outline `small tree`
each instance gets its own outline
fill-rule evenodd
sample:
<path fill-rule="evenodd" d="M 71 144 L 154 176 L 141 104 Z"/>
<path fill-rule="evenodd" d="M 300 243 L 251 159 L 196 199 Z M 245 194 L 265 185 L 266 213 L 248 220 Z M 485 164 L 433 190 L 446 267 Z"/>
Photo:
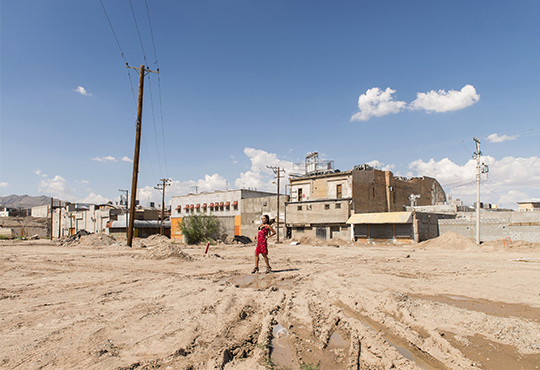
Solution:
<path fill-rule="evenodd" d="M 181 224 L 180 223 L 181 230 L 186 239 L 187 244 L 196 244 L 207 240 L 216 235 L 219 230 L 219 220 L 213 215 L 206 215 L 191 215 L 183 218 Z"/>

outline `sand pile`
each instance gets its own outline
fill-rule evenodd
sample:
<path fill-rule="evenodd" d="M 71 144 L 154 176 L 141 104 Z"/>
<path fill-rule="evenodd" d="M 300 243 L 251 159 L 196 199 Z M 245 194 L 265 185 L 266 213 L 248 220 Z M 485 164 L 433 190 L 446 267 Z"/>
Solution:
<path fill-rule="evenodd" d="M 107 246 L 113 245 L 117 243 L 116 239 L 106 234 L 102 233 L 96 233 L 85 236 L 82 236 L 77 243 L 80 246 L 88 246 L 92 247 Z"/>
<path fill-rule="evenodd" d="M 454 232 L 447 232 L 442 235 L 436 238 L 425 241 L 418 244 L 419 247 L 427 249 L 455 250 L 468 250 L 477 249 L 476 243 L 474 239 L 463 236 Z"/>
<path fill-rule="evenodd" d="M 482 249 L 501 251 L 540 251 L 540 243 L 530 242 L 519 240 L 513 241 L 509 238 L 502 238 L 497 240 L 485 242 L 481 245 Z"/>
<path fill-rule="evenodd" d="M 176 258 L 184 260 L 192 260 L 192 257 L 188 254 L 182 251 L 178 244 L 174 244 L 170 243 L 161 243 L 149 250 L 147 252 L 142 258 L 147 259 L 161 260 L 169 258 Z"/>

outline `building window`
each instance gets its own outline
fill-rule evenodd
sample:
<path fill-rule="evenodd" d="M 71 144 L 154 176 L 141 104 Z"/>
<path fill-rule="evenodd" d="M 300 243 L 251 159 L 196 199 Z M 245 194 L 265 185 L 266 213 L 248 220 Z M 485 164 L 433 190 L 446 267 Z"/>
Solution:
<path fill-rule="evenodd" d="M 303 210 L 302 209 L 302 206 L 298 206 L 297 209 L 299 211 Z"/>
<path fill-rule="evenodd" d="M 303 196 L 302 192 L 302 188 L 299 188 L 298 191 L 298 197 L 297 201 L 302 201 L 302 196 Z"/>
<path fill-rule="evenodd" d="M 340 184 L 336 185 L 336 198 L 342 198 L 342 186 L 343 185 Z"/>
<path fill-rule="evenodd" d="M 296 232 L 300 233 L 304 233 L 304 227 L 296 227 Z"/>
<path fill-rule="evenodd" d="M 335 206 L 336 209 L 340 209 L 341 208 L 341 204 L 340 203 L 336 203 Z"/>
<path fill-rule="evenodd" d="M 306 208 L 306 210 L 310 211 L 311 209 L 312 211 L 312 205 L 307 205 Z"/>
<path fill-rule="evenodd" d="M 325 210 L 329 210 L 330 209 L 330 205 L 329 204 L 325 204 L 324 208 Z"/>
<path fill-rule="evenodd" d="M 263 206 L 267 206 L 267 202 L 265 200 L 263 203 Z"/>
<path fill-rule="evenodd" d="M 375 197 L 375 188 L 373 185 L 372 189 L 373 197 Z"/>

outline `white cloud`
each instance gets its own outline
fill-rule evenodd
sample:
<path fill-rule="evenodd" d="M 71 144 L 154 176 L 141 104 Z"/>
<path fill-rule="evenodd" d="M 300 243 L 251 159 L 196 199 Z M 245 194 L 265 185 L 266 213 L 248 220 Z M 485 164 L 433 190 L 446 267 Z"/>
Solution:
<path fill-rule="evenodd" d="M 410 103 L 408 108 L 411 110 L 417 110 L 424 109 L 427 113 L 436 112 L 445 112 L 459 110 L 472 105 L 479 101 L 480 97 L 473 86 L 468 84 L 459 91 L 453 90 L 448 91 L 440 90 L 437 92 L 433 90 L 427 93 L 417 93 L 417 99 Z"/>
<path fill-rule="evenodd" d="M 393 113 L 398 113 L 406 108 L 409 110 L 424 110 L 428 113 L 437 112 L 445 112 L 459 110 L 472 105 L 479 101 L 480 97 L 473 86 L 468 84 L 459 91 L 451 90 L 447 92 L 444 90 L 435 91 L 433 90 L 427 93 L 418 92 L 415 100 L 409 104 L 403 101 L 395 101 L 392 96 L 396 91 L 389 87 L 383 91 L 377 87 L 367 90 L 365 94 L 360 95 L 358 102 L 359 111 L 351 117 L 351 121 L 366 121 L 374 116 L 379 117 Z"/>
<path fill-rule="evenodd" d="M 125 162 L 133 163 L 133 160 L 126 156 L 124 156 L 120 159 Z"/>
<path fill-rule="evenodd" d="M 370 89 L 368 89 L 365 94 L 359 95 L 358 104 L 359 112 L 355 113 L 351 118 L 351 121 L 366 121 L 374 116 L 379 117 L 393 113 L 397 113 L 406 107 L 406 103 L 403 101 L 394 101 L 392 95 L 396 91 L 388 87 L 385 91 L 383 91 L 377 87 Z"/>
<path fill-rule="evenodd" d="M 501 136 L 495 133 L 494 133 L 490 135 L 486 138 L 492 143 L 498 143 L 503 142 L 507 140 L 514 140 L 519 137 L 519 135 L 509 136 L 505 134 L 504 134 Z"/>
<path fill-rule="evenodd" d="M 92 158 L 90 159 L 94 161 L 105 162 L 117 162 L 116 158 L 111 156 L 107 156 L 105 157 L 98 157 Z M 128 158 L 126 157 L 125 157 L 121 159 L 124 160 L 124 158 Z"/>
<path fill-rule="evenodd" d="M 92 94 L 87 92 L 85 88 L 81 86 L 79 86 L 75 89 L 72 90 L 81 94 L 81 95 L 88 96 L 92 96 Z"/>
<path fill-rule="evenodd" d="M 235 164 L 238 163 L 238 159 L 237 161 L 236 159 L 233 155 L 229 156 L 233 159 L 233 163 Z"/>
<path fill-rule="evenodd" d="M 87 180 L 81 180 L 81 183 L 87 184 L 90 182 Z"/>
<path fill-rule="evenodd" d="M 507 207 L 512 202 L 527 200 L 540 197 L 540 158 L 535 156 L 526 158 L 505 157 L 499 160 L 489 156 L 483 156 L 482 161 L 489 166 L 489 173 L 482 176 L 483 184 L 481 191 L 483 202 L 504 203 Z M 432 159 L 426 162 L 420 159 L 409 164 L 410 169 L 414 172 L 416 176 L 423 175 L 436 178 L 443 185 L 450 186 L 446 189 L 451 191 L 455 198 L 460 198 L 472 205 L 475 200 L 476 188 L 474 183 L 476 176 L 476 161 L 471 159 L 461 166 L 445 158 L 439 161 Z"/>
<path fill-rule="evenodd" d="M 243 152 L 250 158 L 252 164 L 250 170 L 240 174 L 240 178 L 236 179 L 235 184 L 236 188 L 254 188 L 258 190 L 271 191 L 276 191 L 276 186 L 272 183 L 274 180 L 274 172 L 265 166 L 273 166 L 282 168 L 286 171 L 284 179 L 292 172 L 293 163 L 289 161 L 279 159 L 275 153 L 270 153 L 262 150 L 246 147 Z M 281 191 L 284 191 L 284 186 L 287 181 L 282 181 L 283 185 Z"/>
<path fill-rule="evenodd" d="M 373 160 L 365 163 L 368 164 L 368 165 L 377 169 L 380 169 L 384 171 L 392 171 L 395 167 L 395 165 L 394 164 L 390 164 L 386 165 L 384 163 L 377 160 Z"/>
<path fill-rule="evenodd" d="M 38 186 L 38 190 L 42 193 L 49 194 L 54 197 L 57 197 L 63 200 L 72 201 L 76 198 L 75 190 L 62 176 L 57 175 L 52 179 L 48 179 L 45 175 L 41 180 Z"/>
<path fill-rule="evenodd" d="M 100 195 L 98 195 L 93 192 L 92 191 L 89 195 L 84 198 L 81 198 L 77 200 L 78 202 L 83 203 L 84 203 L 104 204 L 111 200 Z"/>
<path fill-rule="evenodd" d="M 10 185 L 6 182 L 0 182 L 0 188 L 8 188 L 9 186 Z"/>
<path fill-rule="evenodd" d="M 211 192 L 217 190 L 226 190 L 227 186 L 227 180 L 218 174 L 214 174 L 212 175 L 205 175 L 204 179 L 200 179 L 197 181 L 190 180 L 186 181 L 181 181 L 175 180 L 171 181 L 171 185 L 167 187 L 166 194 L 168 196 L 176 196 L 191 193 L 195 193 L 195 191 L 202 192 Z M 145 205 L 149 202 L 154 202 L 161 205 L 162 193 L 149 185 L 138 190 L 138 198 L 143 205 Z"/>

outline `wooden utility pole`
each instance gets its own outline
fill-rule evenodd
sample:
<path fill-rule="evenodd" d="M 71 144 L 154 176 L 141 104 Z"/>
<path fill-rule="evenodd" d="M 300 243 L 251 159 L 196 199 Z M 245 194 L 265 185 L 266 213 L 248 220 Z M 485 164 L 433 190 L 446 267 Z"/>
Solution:
<path fill-rule="evenodd" d="M 280 216 L 279 210 L 280 208 L 280 177 L 281 179 L 283 173 L 285 173 L 285 170 L 280 168 L 281 167 L 269 166 L 265 166 L 268 168 L 272 169 L 275 175 L 276 175 L 275 178 L 277 178 L 277 225 L 276 230 L 277 242 L 279 242 L 279 236 Z"/>
<path fill-rule="evenodd" d="M 143 94 L 145 71 L 148 72 L 159 73 L 148 69 L 145 70 L 145 66 L 141 64 L 140 69 L 135 67 L 125 66 L 128 68 L 134 69 L 139 71 L 139 84 L 138 101 L 137 114 L 136 135 L 134 156 L 133 163 L 132 185 L 131 190 L 131 199 L 129 211 L 129 224 L 127 232 L 127 243 L 129 247 L 132 247 L 132 241 L 133 237 L 135 205 L 136 201 L 138 176 L 139 168 L 140 147 L 142 124 Z"/>
<path fill-rule="evenodd" d="M 52 242 L 53 238 L 53 221 L 54 199 L 55 198 L 51 197 L 50 214 L 51 212 L 50 229 L 50 239 Z"/>
<path fill-rule="evenodd" d="M 160 231 L 160 235 L 164 235 L 164 231 L 163 224 L 164 220 L 165 200 L 165 188 L 170 185 L 170 179 L 160 179 L 161 182 L 162 180 L 162 184 L 159 184 L 154 188 L 161 191 L 162 193 L 162 207 L 161 216 Z"/>

